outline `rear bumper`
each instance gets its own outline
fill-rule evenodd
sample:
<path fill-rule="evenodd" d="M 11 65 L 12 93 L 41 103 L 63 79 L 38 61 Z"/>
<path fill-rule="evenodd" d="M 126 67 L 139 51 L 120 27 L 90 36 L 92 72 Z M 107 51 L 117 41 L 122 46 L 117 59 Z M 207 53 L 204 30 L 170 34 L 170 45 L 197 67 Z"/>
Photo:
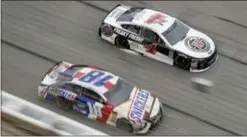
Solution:
<path fill-rule="evenodd" d="M 106 17 L 115 9 L 121 5 L 122 4 L 119 4 L 117 5 L 109 11 L 105 17 L 103 19 L 101 23 L 101 26 L 103 24 Z"/>

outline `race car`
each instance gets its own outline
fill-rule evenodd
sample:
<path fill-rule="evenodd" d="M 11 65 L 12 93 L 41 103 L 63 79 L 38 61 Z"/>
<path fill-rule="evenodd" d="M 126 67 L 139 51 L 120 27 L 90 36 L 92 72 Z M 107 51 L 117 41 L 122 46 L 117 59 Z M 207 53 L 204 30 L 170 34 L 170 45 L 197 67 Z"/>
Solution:
<path fill-rule="evenodd" d="M 212 66 L 213 66 L 218 58 L 217 50 L 213 40 L 207 35 L 192 28 L 176 18 L 161 12 L 150 9 L 139 7 L 132 7 L 124 5 L 119 4 L 110 11 L 103 20 L 99 29 L 99 36 L 103 39 L 111 43 L 116 45 L 122 49 L 130 50 L 139 53 L 144 56 L 154 59 L 167 64 L 176 66 L 182 69 L 191 71 L 192 72 L 202 72 L 208 70 Z"/>
<path fill-rule="evenodd" d="M 114 74 L 100 68 L 94 66 L 73 64 L 65 61 L 60 61 L 46 73 L 38 87 L 38 96 L 57 105 L 63 109 L 76 111 L 89 118 L 118 128 L 122 130 L 135 134 L 146 134 L 154 130 L 162 122 L 163 116 L 162 104 L 158 98 L 154 96 L 148 91 L 134 86 L 124 79 Z"/>

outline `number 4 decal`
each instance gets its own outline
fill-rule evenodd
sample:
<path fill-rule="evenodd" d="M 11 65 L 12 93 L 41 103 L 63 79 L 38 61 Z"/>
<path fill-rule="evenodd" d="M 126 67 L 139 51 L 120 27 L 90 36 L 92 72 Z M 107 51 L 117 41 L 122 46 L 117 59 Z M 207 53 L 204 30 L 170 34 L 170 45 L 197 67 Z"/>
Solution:
<path fill-rule="evenodd" d="M 114 78 L 110 75 L 107 75 L 103 77 L 102 76 L 106 74 L 103 72 L 98 71 L 94 70 L 95 71 L 92 71 L 80 78 L 79 81 L 86 82 L 86 83 L 90 83 L 94 81 L 95 80 L 97 80 L 95 83 L 93 83 L 94 85 L 100 87 L 98 86 L 102 86 L 105 84 L 103 83 L 111 79 L 112 78 Z M 100 79 L 98 80 L 96 79 Z"/>

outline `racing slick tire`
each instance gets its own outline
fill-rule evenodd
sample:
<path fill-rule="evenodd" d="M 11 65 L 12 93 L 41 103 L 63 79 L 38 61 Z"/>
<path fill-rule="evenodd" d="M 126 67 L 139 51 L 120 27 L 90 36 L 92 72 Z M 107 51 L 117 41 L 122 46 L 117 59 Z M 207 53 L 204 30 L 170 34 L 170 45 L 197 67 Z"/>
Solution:
<path fill-rule="evenodd" d="M 175 65 L 180 68 L 186 70 L 188 70 L 190 66 L 190 60 L 186 55 L 182 54 L 177 54 L 175 57 Z"/>
<path fill-rule="evenodd" d="M 72 109 L 72 103 L 73 105 L 72 101 L 70 101 L 64 98 L 65 97 L 58 96 L 57 99 L 57 105 L 61 108 L 67 110 Z"/>
<path fill-rule="evenodd" d="M 101 38 L 101 28 L 99 28 L 98 33 L 98 34 Z"/>
<path fill-rule="evenodd" d="M 132 133 L 133 133 L 133 127 L 131 123 L 127 120 L 123 118 L 119 118 L 121 119 L 118 119 L 116 123 L 116 127 L 121 130 L 126 131 Z"/>
<path fill-rule="evenodd" d="M 119 36 L 118 35 L 115 39 L 115 43 L 117 46 L 118 47 L 123 48 L 130 49 L 130 46 L 128 41 L 125 37 Z"/>

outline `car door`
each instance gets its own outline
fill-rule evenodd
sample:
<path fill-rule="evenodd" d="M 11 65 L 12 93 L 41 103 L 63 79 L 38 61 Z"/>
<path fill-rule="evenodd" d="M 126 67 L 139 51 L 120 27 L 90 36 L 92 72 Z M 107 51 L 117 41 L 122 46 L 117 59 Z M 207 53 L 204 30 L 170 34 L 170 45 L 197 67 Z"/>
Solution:
<path fill-rule="evenodd" d="M 133 32 L 127 36 L 130 47 L 130 49 L 135 51 L 143 53 L 144 51 L 143 46 L 144 38 L 140 36 L 140 33 L 141 27 L 137 25 L 127 24 L 123 24 L 121 25 L 122 27 L 123 28 L 131 32 Z"/>
<path fill-rule="evenodd" d="M 77 98 L 78 100 L 79 101 L 75 103 L 75 107 L 76 111 L 82 112 L 83 114 L 90 118 L 101 122 L 106 123 L 113 109 L 113 106 L 112 106 L 106 102 L 104 100 L 99 94 L 92 90 L 87 88 L 83 88 L 83 91 L 81 95 Z M 83 109 L 83 112 L 82 111 Z"/>
<path fill-rule="evenodd" d="M 150 29 L 146 28 L 143 28 L 140 33 L 141 36 L 145 38 L 145 43 L 144 41 L 143 48 L 145 49 L 144 56 L 146 56 L 162 62 L 173 65 L 173 59 L 168 57 L 169 55 L 169 49 L 165 42 L 162 39 L 159 35 Z"/>

